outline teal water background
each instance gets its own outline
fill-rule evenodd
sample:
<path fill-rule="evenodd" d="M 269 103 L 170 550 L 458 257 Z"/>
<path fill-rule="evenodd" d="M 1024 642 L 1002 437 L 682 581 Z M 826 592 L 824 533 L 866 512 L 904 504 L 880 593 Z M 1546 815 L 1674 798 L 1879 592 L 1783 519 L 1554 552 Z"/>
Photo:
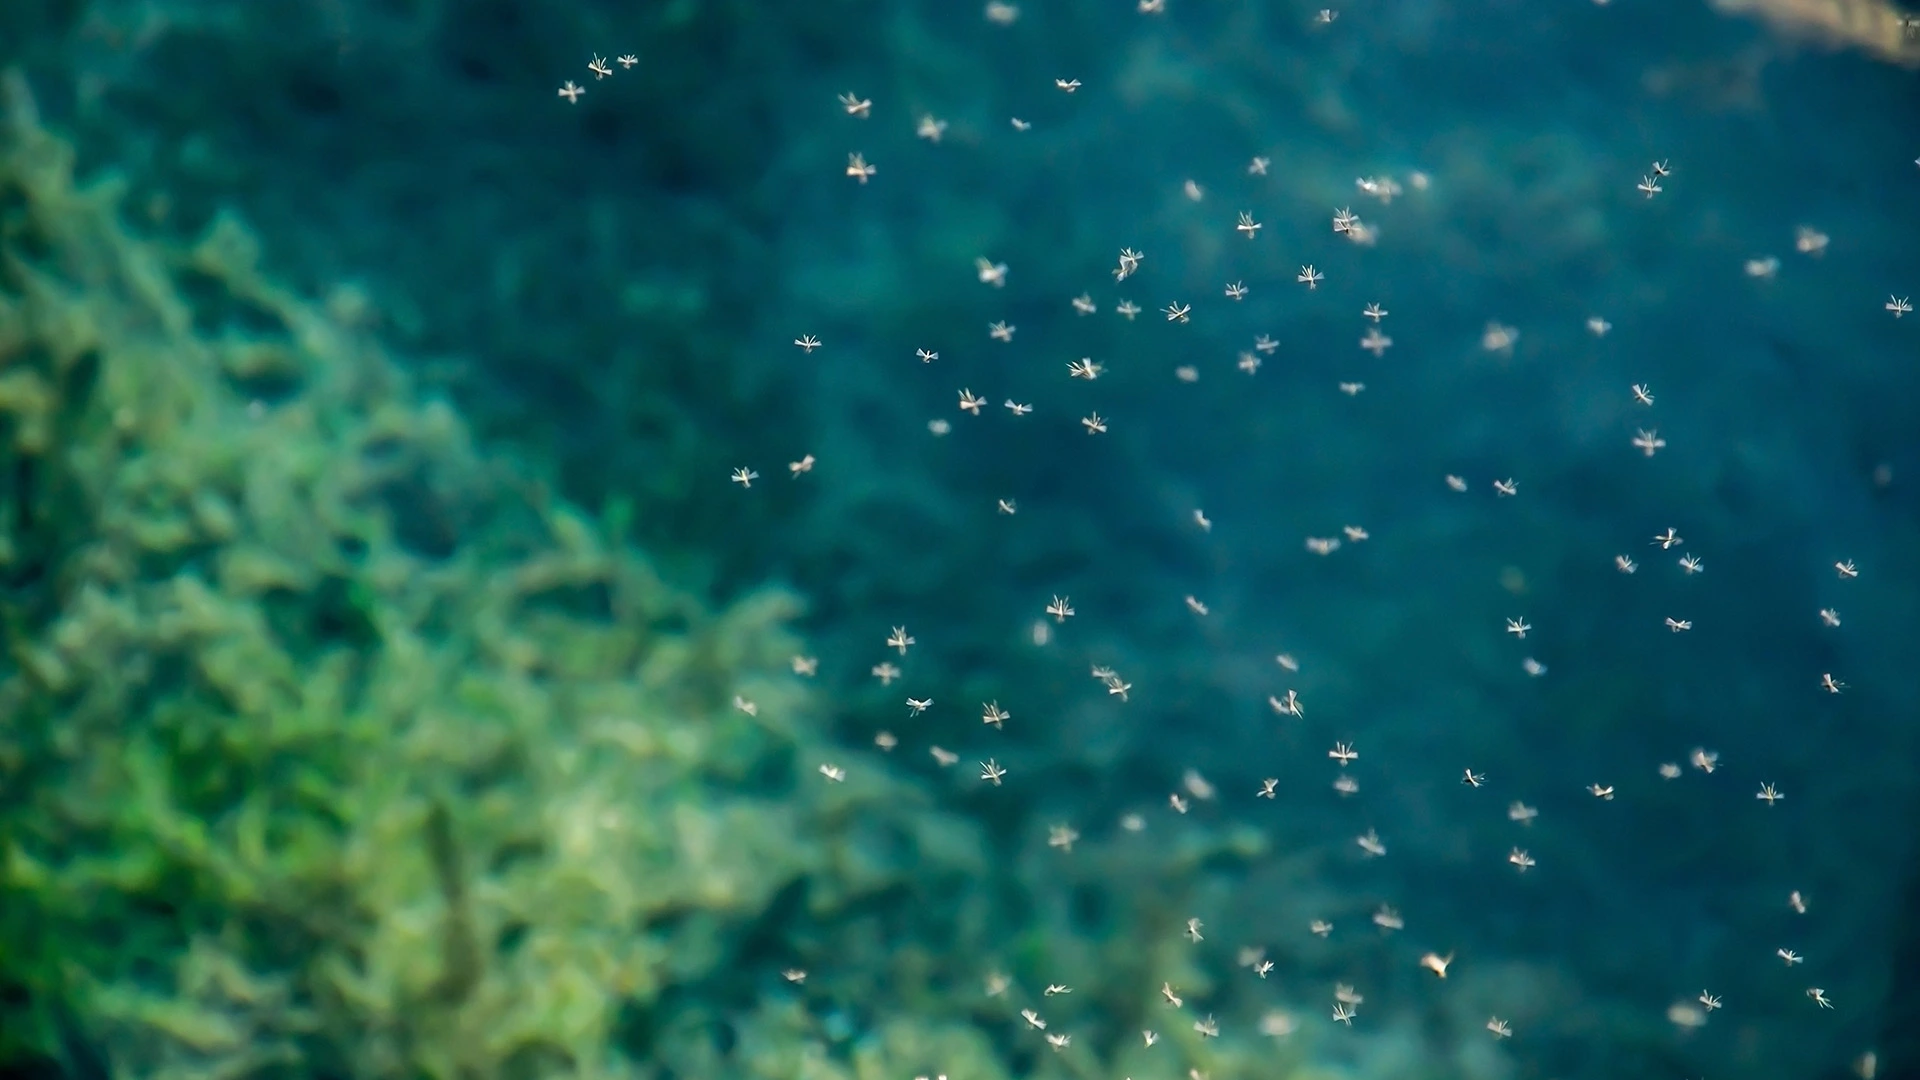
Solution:
<path fill-rule="evenodd" d="M 856 763 L 884 730 L 921 798 L 980 830 L 976 872 L 902 842 L 872 857 L 946 884 L 909 917 L 875 912 L 871 938 L 960 977 L 1123 984 L 1114 964 L 1197 915 L 1218 932 L 1192 965 L 1222 1018 L 1293 1009 L 1313 1067 L 1356 1075 L 1823 1076 L 1881 1045 L 1903 884 L 1912 872 L 1920 583 L 1920 324 L 1883 306 L 1920 290 L 1920 80 L 1913 69 L 1684 1 L 1355 0 L 1322 26 L 1309 6 L 1241 0 L 1025 3 L 1007 26 L 966 2 L 375 3 L 344 0 L 247 5 L 177 2 L 19 8 L 7 47 L 89 168 L 114 167 L 185 236 L 229 206 L 258 226 L 273 271 L 316 294 L 349 280 L 371 298 L 381 334 L 496 447 L 550 466 L 566 498 L 612 507 L 671 578 L 722 599 L 774 581 L 799 593 L 821 729 Z M 1088 1064 L 977 1016 L 1011 1075 L 1096 1075 L 1138 1025 L 1112 989 L 1078 1019 Z M 884 973 L 817 1007 L 828 1044 L 895 1008 Z M 755 944 L 761 975 L 810 950 L 805 919 Z M 1367 990 L 1355 1030 L 1322 1030 L 1336 981 Z M 1706 987 L 1728 1003 L 1697 1029 L 1668 1017 Z M 1394 345 L 1378 359 L 1355 347 L 1378 300 Z M 1443 1001 L 1417 959 L 1427 950 L 1459 956 Z M 1335 742 L 1357 747 L 1352 796 L 1333 791 Z M 1283 962 L 1265 983 L 1233 964 L 1243 943 Z M 1323 558 L 1304 545 L 1352 524 L 1371 534 Z M 1363 247 L 1329 226 L 1346 206 L 1379 232 Z M 1123 703 L 1087 673 L 1103 664 L 1134 685 Z M 1279 342 L 1251 375 L 1235 367 L 1260 334 Z M 1656 198 L 1635 190 L 1655 160 L 1672 163 Z M 631 52 L 639 62 L 594 79 L 586 62 Z M 1111 279 L 1122 247 L 1146 253 L 1136 277 Z M 883 644 L 898 624 L 917 637 L 910 663 Z M 1367 924 L 1383 903 L 1407 920 L 1392 936 Z M 1519 331 L 1510 351 L 1483 347 L 1493 321 Z M 1517 1037 L 1494 1044 L 1482 1013 L 1510 1017 Z M 1389 202 L 1354 187 L 1374 175 L 1402 185 Z M 1642 427 L 1671 442 L 1651 458 L 1629 444 Z M 1277 716 L 1267 698 L 1293 689 L 1305 715 Z M 976 258 L 1008 266 L 1004 288 L 979 281 Z M 1014 713 L 1004 732 L 979 723 L 988 700 Z M 1047 843 L 1062 822 L 1084 838 L 1070 855 Z M 976 759 L 1009 767 L 1004 786 L 979 783 Z M 989 399 L 979 418 L 954 408 L 962 387 Z M 1390 852 L 1369 860 L 1353 840 L 1371 828 Z M 1106 366 L 1092 383 L 1066 375 L 1082 356 Z M 1795 250 L 1800 227 L 1830 237 L 1818 253 Z M 866 184 L 845 175 L 851 152 L 876 166 Z M 1055 595 L 1077 608 L 1063 625 L 1042 612 Z M 947 123 L 937 144 L 915 133 L 925 114 Z M 848 115 L 837 94 L 871 99 L 870 117 Z"/>

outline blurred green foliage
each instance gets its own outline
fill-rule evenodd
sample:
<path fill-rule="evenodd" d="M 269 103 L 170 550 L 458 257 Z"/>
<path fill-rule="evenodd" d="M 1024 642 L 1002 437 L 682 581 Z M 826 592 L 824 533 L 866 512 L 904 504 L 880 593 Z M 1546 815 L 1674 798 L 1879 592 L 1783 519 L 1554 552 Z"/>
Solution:
<path fill-rule="evenodd" d="M 422 399 L 354 323 L 351 296 L 315 308 L 261 278 L 248 230 L 226 218 L 186 251 L 143 242 L 121 227 L 118 182 L 75 187 L 70 148 L 38 127 L 24 86 L 13 81 L 0 168 L 0 547 L 7 662 L 0 678 L 0 828 L 4 828 L 0 974 L 12 988 L 6 1053 L 97 1051 L 115 1075 L 208 1077 L 320 1072 L 361 1076 L 632 1075 L 646 1049 L 635 1018 L 672 986 L 707 978 L 746 941 L 778 891 L 830 869 L 829 801 L 795 789 L 812 760 L 795 682 L 752 675 L 784 665 L 794 600 L 770 591 L 718 612 L 660 580 L 644 559 L 531 479 L 476 452 L 451 409 Z M 843 808 L 886 793 L 873 777 L 834 796 Z"/>

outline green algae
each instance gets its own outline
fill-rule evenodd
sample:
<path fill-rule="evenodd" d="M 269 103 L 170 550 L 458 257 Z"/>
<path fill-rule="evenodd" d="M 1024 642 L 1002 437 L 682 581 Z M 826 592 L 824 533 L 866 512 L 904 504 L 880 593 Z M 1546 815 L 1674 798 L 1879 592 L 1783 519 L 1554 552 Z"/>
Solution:
<path fill-rule="evenodd" d="M 670 584 L 620 538 L 637 508 L 609 513 L 613 528 L 555 500 L 525 467 L 483 455 L 452 408 L 421 395 L 376 343 L 259 274 L 257 241 L 231 216 L 184 249 L 135 235 L 120 223 L 117 182 L 75 183 L 71 148 L 40 127 L 16 78 L 0 147 L 0 464 L 0 569 L 7 659 L 0 671 L 0 822 L 4 831 L 0 970 L 28 1005 L 9 1012 L 10 1047 L 60 1059 L 84 1044 L 116 1075 L 210 1078 L 335 1071 L 365 1077 L 650 1076 L 661 1053 L 632 1032 L 663 993 L 727 974 L 777 894 L 812 876 L 835 879 L 834 821 L 894 796 L 894 781 L 870 772 L 856 791 L 820 795 L 807 703 L 785 667 L 796 600 L 769 590 L 720 609 Z M 788 1075 L 799 1058 L 818 1059 L 820 1075 L 848 1075 L 789 1003 L 767 1005 L 755 1075 Z M 895 882 L 842 881 L 847 898 Z M 749 958 L 777 980 L 774 956 Z"/>

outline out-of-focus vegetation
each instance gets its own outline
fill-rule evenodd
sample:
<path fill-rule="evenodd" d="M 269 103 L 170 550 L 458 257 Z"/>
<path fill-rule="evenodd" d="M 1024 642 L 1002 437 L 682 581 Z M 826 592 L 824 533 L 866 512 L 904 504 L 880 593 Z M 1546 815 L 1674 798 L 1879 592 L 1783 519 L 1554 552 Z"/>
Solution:
<path fill-rule="evenodd" d="M 114 1076 L 239 1078 L 293 1070 L 359 1076 L 630 1075 L 664 1032 L 650 1030 L 664 997 L 696 984 L 775 971 L 781 958 L 759 935 L 778 895 L 824 916 L 899 882 L 888 871 L 847 872 L 842 844 L 854 820 L 904 805 L 884 773 L 861 769 L 844 789 L 802 783 L 821 754 L 786 664 L 793 600 L 771 591 L 718 611 L 665 581 L 595 521 L 476 449 L 447 405 L 422 399 L 355 322 L 352 296 L 330 310 L 303 302 L 260 277 L 248 230 L 225 218 L 185 250 L 140 241 L 121 227 L 117 180 L 74 186 L 69 148 L 36 126 L 25 88 L 15 79 L 0 154 L 1 611 L 8 646 L 0 677 L 1 969 L 16 995 L 1 1024 L 12 1052 L 100 1055 Z M 773 996 L 756 1022 L 777 1027 L 802 1004 Z M 767 1052 L 803 1054 L 800 1040 Z"/>

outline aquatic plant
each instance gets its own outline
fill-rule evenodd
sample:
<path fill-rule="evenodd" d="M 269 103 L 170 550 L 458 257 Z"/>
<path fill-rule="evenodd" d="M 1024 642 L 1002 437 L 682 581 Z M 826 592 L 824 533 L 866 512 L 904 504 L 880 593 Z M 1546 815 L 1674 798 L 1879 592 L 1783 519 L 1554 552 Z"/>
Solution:
<path fill-rule="evenodd" d="M 821 755 L 805 697 L 787 668 L 796 600 L 773 589 L 717 610 L 661 578 L 613 525 L 564 504 L 534 476 L 478 451 L 447 404 L 424 398 L 343 309 L 303 301 L 260 275 L 254 237 L 229 216 L 185 249 L 143 239 L 124 226 L 116 178 L 76 185 L 70 148 L 38 125 L 25 85 L 12 79 L 0 151 L 0 371 L 7 663 L 0 676 L 1 969 L 17 997 L 3 1018 L 10 1045 L 116 1075 L 207 1077 L 317 1072 L 361 1076 L 643 1076 L 706 1036 L 673 1031 L 663 999 L 775 971 L 796 959 L 765 927 L 770 911 L 809 910 L 823 923 L 910 872 L 848 853 L 856 835 L 915 804 L 878 768 L 841 787 L 799 783 Z M 761 1076 L 794 1076 L 796 998 L 759 1004 Z M 889 1040 L 939 1037 L 896 1019 Z"/>

